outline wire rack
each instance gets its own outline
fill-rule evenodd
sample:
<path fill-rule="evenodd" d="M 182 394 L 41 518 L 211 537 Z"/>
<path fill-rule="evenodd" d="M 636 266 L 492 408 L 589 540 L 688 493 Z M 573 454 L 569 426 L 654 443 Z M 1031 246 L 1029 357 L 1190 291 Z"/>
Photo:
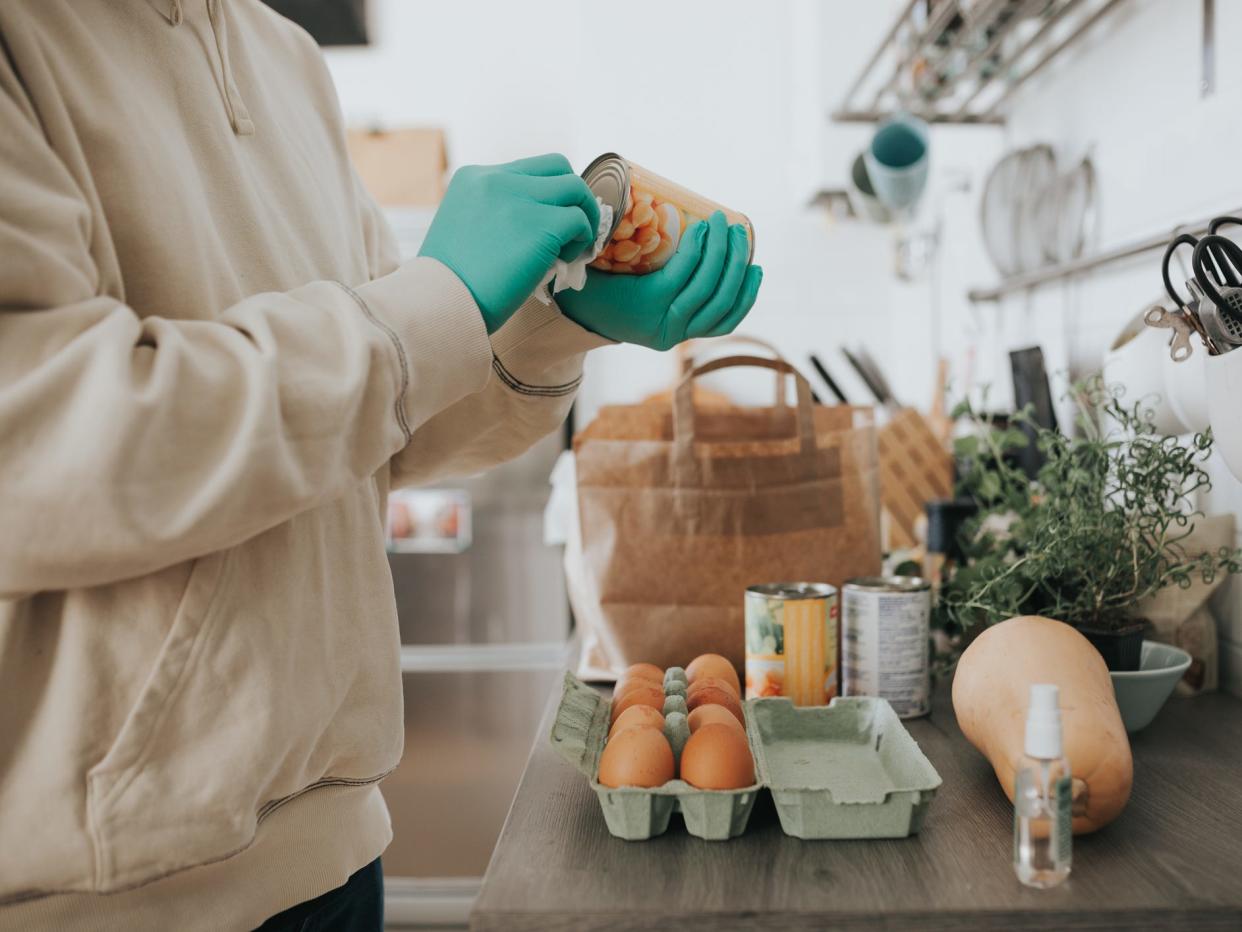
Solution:
<path fill-rule="evenodd" d="M 832 118 L 839 122 L 877 122 L 898 111 L 917 114 L 929 122 L 959 124 L 1003 124 L 1005 107 L 1016 92 L 1126 0 L 910 0 L 846 93 Z"/>

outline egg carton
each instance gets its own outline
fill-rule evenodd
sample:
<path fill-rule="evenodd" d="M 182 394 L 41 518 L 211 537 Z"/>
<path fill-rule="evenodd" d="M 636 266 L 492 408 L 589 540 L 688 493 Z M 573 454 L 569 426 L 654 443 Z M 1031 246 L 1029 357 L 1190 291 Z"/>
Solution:
<path fill-rule="evenodd" d="M 568 673 L 549 739 L 558 753 L 587 777 L 597 796 L 610 834 L 628 840 L 644 840 L 666 832 L 673 812 L 680 810 L 688 833 L 709 840 L 724 840 L 743 834 L 759 792 L 766 787 L 772 795 L 784 833 L 804 839 L 899 838 L 918 833 L 941 778 L 885 699 L 869 697 L 834 698 L 828 707 L 796 707 L 786 698 L 748 699 L 743 704 L 747 735 L 755 765 L 756 784 L 735 790 L 703 790 L 676 778 L 656 788 L 608 787 L 598 783 L 599 763 L 610 723 L 610 700 Z"/>
<path fill-rule="evenodd" d="M 642 840 L 664 833 L 674 811 L 680 810 L 689 833 L 705 839 L 724 840 L 743 832 L 760 788 L 759 784 L 736 790 L 702 790 L 676 778 L 656 788 L 608 787 L 598 783 L 599 762 L 610 725 L 611 702 L 598 692 L 567 672 L 561 702 L 549 737 L 554 748 L 588 778 L 600 801 L 606 823 L 611 834 L 627 840 Z"/>

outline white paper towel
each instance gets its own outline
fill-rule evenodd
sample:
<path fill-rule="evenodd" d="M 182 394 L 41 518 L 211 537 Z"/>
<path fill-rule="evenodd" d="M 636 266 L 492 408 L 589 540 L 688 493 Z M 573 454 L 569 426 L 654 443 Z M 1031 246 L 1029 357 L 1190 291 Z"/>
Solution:
<path fill-rule="evenodd" d="M 587 265 L 596 258 L 605 246 L 612 225 L 613 209 L 597 196 L 600 218 L 596 241 L 591 249 L 587 250 L 572 262 L 566 262 L 558 258 L 535 290 L 535 294 L 543 304 L 550 304 L 554 294 L 567 289 L 580 290 L 585 285 L 587 273 Z"/>

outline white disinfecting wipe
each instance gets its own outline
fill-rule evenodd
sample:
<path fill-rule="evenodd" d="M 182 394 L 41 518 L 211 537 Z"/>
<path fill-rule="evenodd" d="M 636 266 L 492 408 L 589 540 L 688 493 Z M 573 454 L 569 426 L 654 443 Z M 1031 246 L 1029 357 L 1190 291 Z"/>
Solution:
<path fill-rule="evenodd" d="M 534 294 L 544 305 L 551 304 L 554 294 L 567 289 L 580 290 L 584 287 L 587 275 L 587 265 L 597 257 L 606 244 L 612 225 L 613 209 L 601 199 L 596 197 L 600 216 L 597 237 L 592 248 L 571 262 L 566 262 L 558 258 L 536 288 Z"/>

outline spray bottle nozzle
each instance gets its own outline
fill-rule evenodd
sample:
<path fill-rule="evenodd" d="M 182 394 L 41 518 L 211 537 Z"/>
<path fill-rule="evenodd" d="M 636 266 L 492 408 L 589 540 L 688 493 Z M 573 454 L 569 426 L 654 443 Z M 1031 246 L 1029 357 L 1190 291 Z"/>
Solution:
<path fill-rule="evenodd" d="M 1052 684 L 1033 684 L 1030 688 L 1028 711 L 1025 733 L 1025 753 L 1030 757 L 1042 759 L 1055 759 L 1062 756 L 1062 739 L 1061 716 L 1059 705 L 1059 688 Z"/>

